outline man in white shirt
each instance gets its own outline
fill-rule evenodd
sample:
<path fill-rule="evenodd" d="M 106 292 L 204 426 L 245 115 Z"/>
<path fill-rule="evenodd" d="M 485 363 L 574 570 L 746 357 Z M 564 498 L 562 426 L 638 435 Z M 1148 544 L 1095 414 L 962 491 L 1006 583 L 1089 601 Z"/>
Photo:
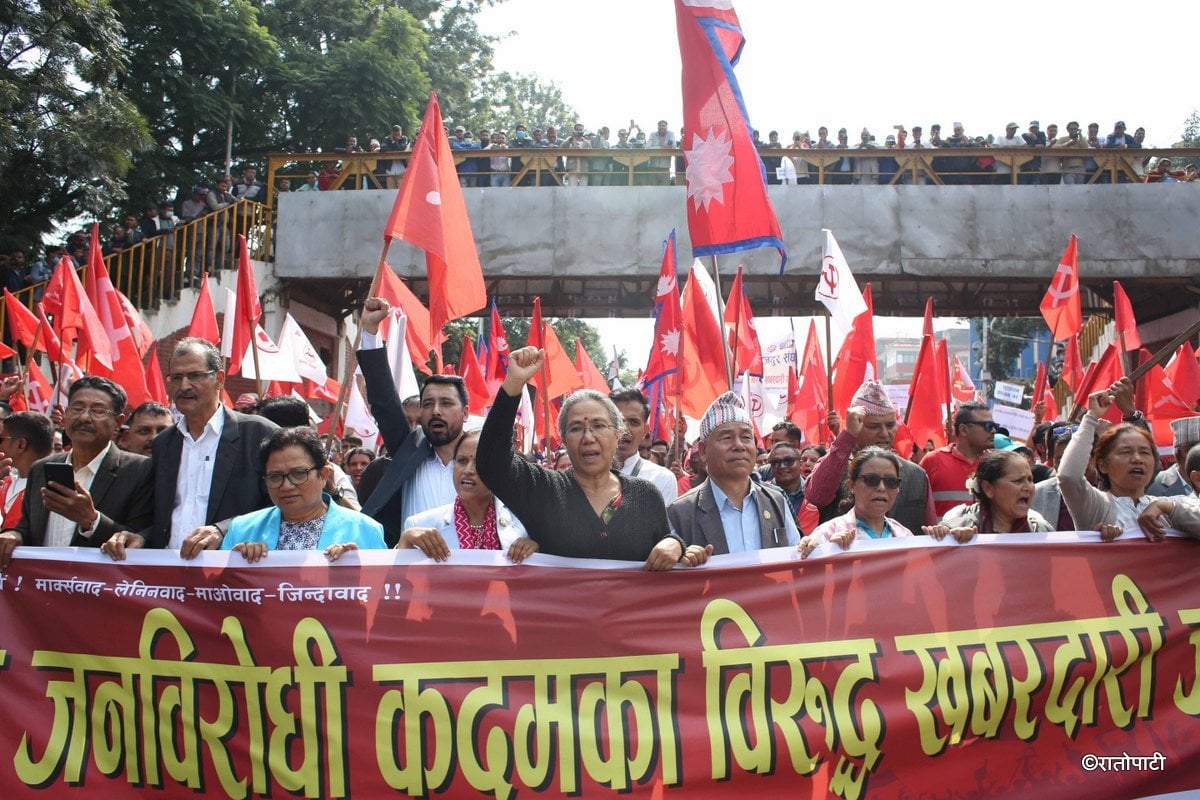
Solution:
<path fill-rule="evenodd" d="M 1019 126 L 1014 122 L 1010 122 L 1006 127 L 1005 135 L 996 137 L 993 146 L 999 148 L 1013 148 L 1026 146 L 1025 140 L 1017 133 Z M 1002 157 L 996 157 L 995 166 L 996 184 L 1007 184 L 1011 183 L 1012 170 L 1009 162 Z"/>
<path fill-rule="evenodd" d="M 610 398 L 620 411 L 625 423 L 625 430 L 618 442 L 615 459 L 617 468 L 621 473 L 651 481 L 662 495 L 665 504 L 670 504 L 678 495 L 678 479 L 671 471 L 640 456 L 639 447 L 646 440 L 649 405 L 644 395 L 634 387 L 611 392 Z"/>
<path fill-rule="evenodd" d="M 66 429 L 72 441 L 72 450 L 35 463 L 30 467 L 27 487 L 22 502 L 22 517 L 16 526 L 0 535 L 0 561 L 7 563 L 12 548 L 19 544 L 50 547 L 99 546 L 117 531 L 146 526 L 152 518 L 151 463 L 146 457 L 122 451 L 111 441 L 124 419 L 126 396 L 120 386 L 105 378 L 86 376 L 75 381 L 69 389 L 65 419 Z M 70 486 L 47 480 L 47 464 L 70 464 L 75 477 Z"/>

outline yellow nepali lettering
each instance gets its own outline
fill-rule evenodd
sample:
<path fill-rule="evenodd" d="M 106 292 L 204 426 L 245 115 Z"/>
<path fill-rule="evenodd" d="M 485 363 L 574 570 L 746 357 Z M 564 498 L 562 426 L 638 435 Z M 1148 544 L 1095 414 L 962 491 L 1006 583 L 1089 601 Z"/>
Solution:
<path fill-rule="evenodd" d="M 138 716 L 136 712 L 137 696 L 132 684 L 134 677 L 132 673 L 124 672 L 120 681 L 112 680 L 101 683 L 93 694 L 91 722 L 92 729 L 91 738 L 94 762 L 101 773 L 108 777 L 115 777 L 123 768 L 130 783 L 141 783 L 138 760 L 137 739 Z"/>
<path fill-rule="evenodd" d="M 552 748 L 556 735 L 560 752 L 574 753 L 576 749 L 575 724 L 573 698 L 568 690 L 570 677 L 547 672 L 534 675 L 533 701 L 520 707 L 516 713 L 513 736 L 514 756 L 517 774 L 522 783 L 539 792 L 549 786 L 554 766 Z M 562 759 L 559 765 L 559 787 L 564 794 L 575 794 L 580 789 L 574 759 Z"/>
<path fill-rule="evenodd" d="M 87 727 L 84 722 L 87 699 L 84 659 L 72 655 L 46 651 L 34 651 L 31 664 L 35 669 L 52 670 L 71 670 L 70 680 L 52 680 L 47 682 L 46 696 L 52 701 L 54 710 L 52 726 L 41 759 L 35 759 L 28 732 L 23 734 L 13 759 L 16 773 L 25 784 L 35 787 L 46 787 L 60 776 L 69 783 L 76 784 L 82 780 L 84 759 L 88 745 Z"/>
<path fill-rule="evenodd" d="M 420 690 L 420 672 L 407 665 L 376 665 L 373 671 L 374 680 L 380 683 L 400 683 L 402 687 L 385 692 L 377 709 L 376 722 L 376 756 L 381 775 L 390 787 L 413 795 L 423 795 L 442 789 L 451 780 L 453 721 L 449 702 L 435 689 Z M 427 768 L 425 764 L 428 755 L 424 730 L 426 718 L 432 723 L 432 738 L 433 763 Z M 402 733 L 404 758 L 402 764 L 396 744 L 398 731 Z"/>
<path fill-rule="evenodd" d="M 244 727 L 248 735 L 247 751 L 250 762 L 250 791 L 255 794 L 263 795 L 268 793 L 270 774 L 267 762 L 267 720 L 263 705 L 263 694 L 273 672 L 269 667 L 256 665 L 246 639 L 244 628 L 237 618 L 230 616 L 223 619 L 221 632 L 233 648 L 245 688 L 246 720 Z"/>
<path fill-rule="evenodd" d="M 470 785 L 482 792 L 492 792 L 498 800 L 505 800 L 512 795 L 513 787 L 506 777 L 511 774 L 511 745 L 502 728 L 492 727 L 483 734 L 483 758 L 479 754 L 480 746 L 479 737 L 482 732 L 483 718 L 490 710 L 504 707 L 503 676 L 492 674 L 487 677 L 485 685 L 469 692 L 461 705 L 456 726 L 456 751 L 464 777 Z"/>
<path fill-rule="evenodd" d="M 1180 676 L 1177 680 L 1174 695 L 1174 702 L 1177 708 L 1183 713 L 1195 716 L 1200 715 L 1200 680 L 1196 680 L 1200 674 L 1200 609 L 1187 609 L 1178 611 L 1182 624 L 1198 628 L 1190 633 L 1188 640 L 1194 650 L 1194 660 L 1191 678 L 1192 684 L 1190 689 L 1185 687 L 1184 676 Z"/>

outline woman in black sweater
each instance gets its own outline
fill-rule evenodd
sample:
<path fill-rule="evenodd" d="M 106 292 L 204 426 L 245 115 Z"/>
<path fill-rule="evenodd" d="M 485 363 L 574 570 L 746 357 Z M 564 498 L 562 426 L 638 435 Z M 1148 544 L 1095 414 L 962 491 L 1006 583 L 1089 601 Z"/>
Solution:
<path fill-rule="evenodd" d="M 669 531 L 662 496 L 651 482 L 618 473 L 612 466 L 620 431 L 620 415 L 609 399 L 594 391 L 578 391 L 566 399 L 559 417 L 559 433 L 571 457 L 572 468 L 566 471 L 550 470 L 528 462 L 512 450 L 514 420 L 524 384 L 536 374 L 544 362 L 544 352 L 528 346 L 510 354 L 507 375 L 484 424 L 477 451 L 477 470 L 484 483 L 519 517 L 542 553 L 569 557 L 644 561 L 646 570 L 668 570 L 678 563 L 697 565 L 708 559 L 702 547 L 686 547 L 681 539 Z"/>

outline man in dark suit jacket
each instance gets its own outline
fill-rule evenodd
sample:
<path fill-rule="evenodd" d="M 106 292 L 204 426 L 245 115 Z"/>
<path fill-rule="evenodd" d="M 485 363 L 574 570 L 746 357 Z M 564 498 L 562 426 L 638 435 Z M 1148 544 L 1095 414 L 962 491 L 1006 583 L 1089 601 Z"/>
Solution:
<path fill-rule="evenodd" d="M 18 544 L 40 546 L 99 546 L 117 531 L 145 526 L 152 517 L 151 459 L 119 450 L 111 439 L 124 421 L 126 397 L 120 386 L 104 378 L 85 376 L 71 384 L 65 416 L 66 429 L 72 440 L 73 450 L 39 460 L 31 466 L 22 503 L 23 513 L 16 527 L 1 534 L 0 559 L 6 563 L 12 548 Z M 71 484 L 47 483 L 46 464 L 70 464 L 75 474 Z"/>
<path fill-rule="evenodd" d="M 102 549 L 121 561 L 126 547 L 177 548 L 186 559 L 202 549 L 217 548 L 232 518 L 271 505 L 263 481 L 259 453 L 262 443 L 279 427 L 264 418 L 241 414 L 220 406 L 220 393 L 224 378 L 219 350 L 207 341 L 190 337 L 177 343 L 169 363 L 167 383 L 177 409 L 183 414 L 182 425 L 171 426 L 156 437 L 151 448 L 154 474 L 153 523 L 148 527 L 117 532 Z"/>
<path fill-rule="evenodd" d="M 391 312 L 388 303 L 380 298 L 368 298 L 360 321 L 363 331 L 363 348 L 356 353 L 367 389 L 367 400 L 391 459 L 363 504 L 363 512 L 384 525 L 386 542 L 393 547 L 399 540 L 405 518 L 405 493 L 437 490 L 449 498 L 426 507 L 413 507 L 413 497 L 409 497 L 409 514 L 421 512 L 454 499 L 452 474 L 447 468 L 452 459 L 454 445 L 461 435 L 467 408 L 467 394 L 461 379 L 455 376 L 431 376 L 422 388 L 419 426 L 410 425 L 394 383 L 385 348 L 377 345 L 379 324 Z M 414 479 L 419 479 L 422 485 L 414 488 Z"/>

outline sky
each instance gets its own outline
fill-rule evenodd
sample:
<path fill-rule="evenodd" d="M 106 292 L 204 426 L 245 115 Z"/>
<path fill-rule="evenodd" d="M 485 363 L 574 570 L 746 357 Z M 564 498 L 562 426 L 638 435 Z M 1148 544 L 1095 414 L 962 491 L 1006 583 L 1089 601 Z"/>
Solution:
<path fill-rule="evenodd" d="M 896 125 L 964 124 L 968 135 L 1002 135 L 1006 124 L 1015 121 L 1022 131 L 1036 118 L 1042 125 L 1098 122 L 1103 135 L 1118 120 L 1147 129 L 1147 145 L 1169 146 L 1180 139 L 1186 118 L 1200 105 L 1193 48 L 1169 36 L 1153 42 L 1142 37 L 1165 22 L 1187 28 L 1191 4 L 1170 0 L 1143 0 L 1114 18 L 1104 12 L 1118 7 L 1053 4 L 1005 7 L 963 4 L 950 8 L 868 0 L 839 4 L 807 4 L 777 0 L 736 0 L 735 5 L 747 43 L 736 72 L 752 123 L 763 135 L 775 128 L 787 142 L 794 130 L 847 127 L 853 140 L 865 125 L 881 140 Z M 677 130 L 681 119 L 680 68 L 673 1 L 667 0 L 609 0 L 601 5 L 567 7 L 557 0 L 506 0 L 480 13 L 480 28 L 498 37 L 494 61 L 498 70 L 528 74 L 558 85 L 589 131 L 607 124 L 614 132 L 632 121 L 650 131 L 661 117 Z M 644 364 L 650 341 L 650 323 L 630 320 L 595 320 L 607 345 L 625 349 L 635 368 Z M 919 321 L 880 320 L 875 327 L 881 336 L 919 333 Z M 788 319 L 762 319 L 759 334 L 765 338 L 787 329 Z M 575 120 L 529 120 L 530 126 Z M 807 318 L 796 318 L 796 330 L 807 331 Z"/>

